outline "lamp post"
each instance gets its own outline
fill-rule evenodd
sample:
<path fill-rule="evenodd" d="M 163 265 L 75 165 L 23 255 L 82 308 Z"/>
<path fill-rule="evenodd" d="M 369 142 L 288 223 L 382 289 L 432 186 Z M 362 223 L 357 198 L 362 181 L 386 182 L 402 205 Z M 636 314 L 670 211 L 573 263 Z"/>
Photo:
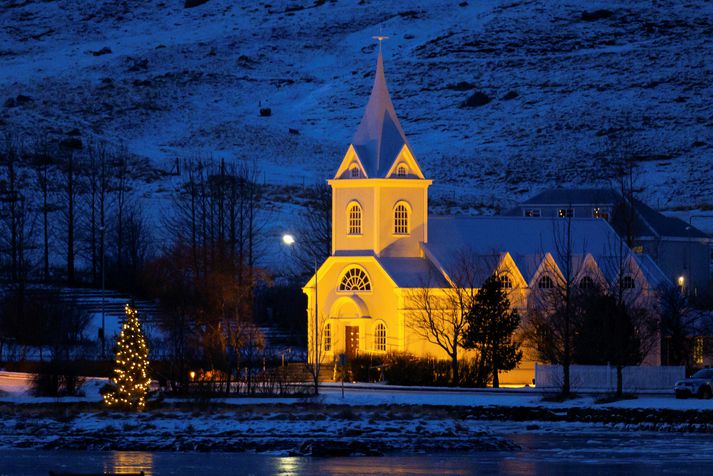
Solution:
<path fill-rule="evenodd" d="M 315 384 L 315 394 L 319 394 L 319 373 L 318 334 L 318 276 L 317 259 L 316 255 L 313 255 L 314 277 L 315 281 L 314 286 L 314 310 L 313 333 L 313 342 L 314 356 L 313 365 Z M 290 247 L 296 246 L 297 242 L 295 238 L 292 234 L 283 234 L 282 239 L 284 244 Z"/>

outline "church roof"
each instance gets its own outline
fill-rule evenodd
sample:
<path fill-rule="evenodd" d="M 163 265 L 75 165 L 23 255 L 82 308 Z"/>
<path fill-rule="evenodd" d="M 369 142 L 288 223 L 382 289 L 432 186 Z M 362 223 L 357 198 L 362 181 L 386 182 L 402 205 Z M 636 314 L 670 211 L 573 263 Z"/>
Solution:
<path fill-rule="evenodd" d="M 352 144 L 369 178 L 384 178 L 390 169 L 404 145 L 409 144 L 397 116 L 389 94 L 384 74 L 383 58 L 381 48 L 379 48 L 376 73 L 370 97 L 360 124 L 352 139 Z"/>
<path fill-rule="evenodd" d="M 429 260 L 424 258 L 388 257 L 380 257 L 377 260 L 386 272 L 400 288 L 440 287 L 447 287 L 448 283 L 441 272 L 437 270 Z"/>
<path fill-rule="evenodd" d="M 550 253 L 560 270 L 565 270 L 563 243 L 566 237 L 565 230 L 566 220 L 558 218 L 503 217 L 431 217 L 429 219 L 429 242 L 423 246 L 443 267 L 449 275 L 456 272 L 459 264 L 457 250 L 467 250 L 482 257 L 499 256 L 503 253 L 509 253 L 526 281 L 531 282 L 538 270 L 546 253 Z M 605 220 L 573 218 L 571 222 L 572 273 L 577 273 L 587 254 L 591 254 L 611 283 L 613 276 L 608 265 L 617 258 L 620 238 Z M 632 254 L 652 287 L 667 281 L 666 277 L 650 257 Z M 481 271 L 484 276 L 492 274 L 498 264 L 490 258 L 482 262 L 489 264 Z M 630 251 L 626 248 L 624 253 L 630 255 Z"/>

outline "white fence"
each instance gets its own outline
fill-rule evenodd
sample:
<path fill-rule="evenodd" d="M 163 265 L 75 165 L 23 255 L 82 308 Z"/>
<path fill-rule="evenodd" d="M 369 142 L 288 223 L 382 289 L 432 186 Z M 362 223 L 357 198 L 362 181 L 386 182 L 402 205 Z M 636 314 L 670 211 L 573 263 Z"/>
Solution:
<path fill-rule="evenodd" d="M 623 368 L 623 391 L 628 392 L 666 390 L 672 391 L 675 381 L 685 378 L 685 366 L 633 366 Z M 617 382 L 616 367 L 612 366 L 580 365 L 571 365 L 570 370 L 570 386 L 573 391 L 598 391 L 611 392 L 615 391 Z M 535 384 L 538 389 L 556 390 L 561 388 L 563 380 L 563 371 L 561 365 L 545 365 L 535 364 Z"/>

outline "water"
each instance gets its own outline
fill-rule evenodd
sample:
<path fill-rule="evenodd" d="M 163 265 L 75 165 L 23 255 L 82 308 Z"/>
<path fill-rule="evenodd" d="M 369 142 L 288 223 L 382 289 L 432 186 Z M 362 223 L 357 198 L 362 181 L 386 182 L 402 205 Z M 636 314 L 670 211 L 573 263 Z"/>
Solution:
<path fill-rule="evenodd" d="M 48 470 L 83 473 L 127 473 L 143 471 L 148 475 L 195 475 L 212 476 L 235 475 L 343 475 L 366 474 L 415 475 L 475 475 L 498 474 L 531 475 L 574 475 L 578 476 L 624 474 L 647 476 L 659 474 L 710 474 L 713 463 L 713 438 L 709 435 L 685 434 L 599 432 L 570 434 L 554 431 L 540 431 L 508 435 L 524 448 L 518 452 L 486 452 L 463 454 L 438 454 L 392 455 L 381 457 L 324 458 L 290 457 L 260 454 L 208 453 L 57 451 L 19 450 L 0 450 L 0 475 L 48 475 Z"/>

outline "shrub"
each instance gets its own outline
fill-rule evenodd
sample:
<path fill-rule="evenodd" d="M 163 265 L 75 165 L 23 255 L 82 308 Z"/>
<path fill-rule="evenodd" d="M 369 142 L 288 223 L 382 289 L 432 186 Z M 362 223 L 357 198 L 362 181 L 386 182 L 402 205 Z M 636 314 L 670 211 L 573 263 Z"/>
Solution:
<path fill-rule="evenodd" d="M 72 362 L 52 361 L 41 365 L 37 372 L 32 379 L 32 393 L 36 396 L 75 396 L 80 395 L 80 391 L 86 379 L 81 376 L 76 364 Z"/>

